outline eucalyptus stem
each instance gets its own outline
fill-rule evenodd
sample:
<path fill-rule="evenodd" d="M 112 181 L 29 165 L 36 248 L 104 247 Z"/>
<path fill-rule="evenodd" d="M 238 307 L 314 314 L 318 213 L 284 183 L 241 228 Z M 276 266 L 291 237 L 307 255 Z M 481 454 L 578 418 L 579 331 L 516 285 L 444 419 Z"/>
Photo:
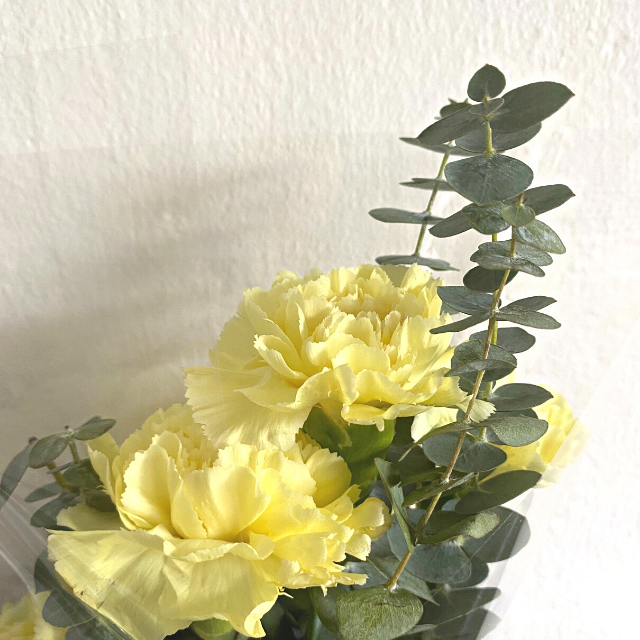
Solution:
<path fill-rule="evenodd" d="M 427 228 L 427 221 L 431 214 L 431 211 L 437 194 L 439 189 L 439 184 L 436 183 L 433 189 L 427 206 L 424 212 L 425 216 L 425 221 L 421 226 L 420 231 L 415 250 L 413 254 L 415 256 L 419 256 L 423 241 Z M 444 170 L 451 154 L 448 150 L 443 157 L 436 179 L 441 179 L 444 174 Z"/>
<path fill-rule="evenodd" d="M 71 486 L 66 480 L 60 471 L 53 471 L 57 467 L 52 461 L 46 465 L 49 470 L 52 471 L 52 475 L 59 486 L 64 490 L 68 490 Z"/>
<path fill-rule="evenodd" d="M 78 464 L 82 461 L 79 455 L 76 442 L 74 440 L 70 440 L 69 443 L 69 448 L 71 452 L 74 463 Z"/>

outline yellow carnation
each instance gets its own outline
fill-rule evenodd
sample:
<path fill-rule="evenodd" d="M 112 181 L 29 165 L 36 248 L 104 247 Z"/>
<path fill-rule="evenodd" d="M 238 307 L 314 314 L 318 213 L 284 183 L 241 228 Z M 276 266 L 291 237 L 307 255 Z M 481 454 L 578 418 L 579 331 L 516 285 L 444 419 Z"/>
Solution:
<path fill-rule="evenodd" d="M 53 532 L 49 539 L 49 551 L 58 572 L 73 589 L 77 596 L 121 627 L 136 640 L 159 640 L 196 620 L 215 618 L 229 621 L 238 632 L 255 638 L 264 635 L 260 619 L 271 608 L 284 588 L 363 583 L 362 575 L 344 573 L 340 563 L 348 553 L 364 560 L 372 542 L 390 527 L 390 516 L 383 502 L 371 497 L 355 508 L 360 489 L 351 485 L 351 475 L 344 460 L 309 440 L 296 443 L 287 451 L 261 450 L 249 445 L 236 444 L 217 451 L 194 422 L 189 406 L 176 405 L 153 415 L 118 448 L 109 433 L 90 443 L 90 457 L 95 468 L 119 513 L 98 514 L 82 504 L 61 512 L 58 523 L 75 530 Z"/>
<path fill-rule="evenodd" d="M 46 591 L 35 594 L 29 591 L 17 604 L 5 604 L 0 614 L 0 640 L 64 640 L 67 629 L 52 626 L 42 618 L 42 609 L 48 597 L 50 592 Z"/>
<path fill-rule="evenodd" d="M 537 487 L 543 487 L 556 482 L 561 470 L 577 457 L 589 439 L 589 434 L 584 424 L 574 417 L 573 410 L 562 394 L 544 385 L 540 385 L 553 394 L 553 398 L 534 409 L 539 418 L 548 422 L 549 427 L 545 435 L 539 440 L 529 445 L 522 447 L 501 446 L 508 456 L 506 461 L 496 469 L 493 475 L 514 470 L 533 470 L 542 474 L 542 478 Z"/>
<path fill-rule="evenodd" d="M 455 406 L 465 399 L 454 378 L 444 378 L 451 361 L 450 334 L 432 335 L 429 330 L 449 322 L 450 316 L 440 313 L 441 303 L 436 290 L 441 283 L 415 264 L 411 267 L 362 265 L 356 268 L 339 268 L 324 274 L 316 269 L 302 279 L 292 272 L 281 272 L 269 290 L 256 288 L 246 291 L 237 315 L 225 325 L 215 351 L 209 354 L 214 367 L 195 367 L 186 370 L 187 397 L 196 421 L 204 425 L 207 434 L 218 447 L 240 442 L 264 448 L 290 448 L 313 406 L 320 405 L 329 416 L 354 424 L 376 424 L 381 431 L 385 421 L 429 411 L 433 407 Z"/>

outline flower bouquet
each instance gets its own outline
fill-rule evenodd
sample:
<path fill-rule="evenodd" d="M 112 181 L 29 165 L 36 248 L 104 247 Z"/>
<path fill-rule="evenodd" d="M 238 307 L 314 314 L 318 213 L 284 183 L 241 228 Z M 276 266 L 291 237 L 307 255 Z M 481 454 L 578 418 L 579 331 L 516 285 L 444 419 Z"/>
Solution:
<path fill-rule="evenodd" d="M 299 275 L 281 271 L 269 289 L 248 289 L 235 316 L 227 322 L 207 365 L 185 370 L 186 402 L 159 410 L 119 446 L 109 432 L 116 421 L 99 418 L 28 443 L 4 471 L 0 501 L 4 507 L 28 468 L 44 482 L 25 499 L 37 505 L 29 524 L 46 533 L 46 547 L 34 563 L 34 589 L 17 604 L 5 604 L 0 617 L 0 638 L 133 640 L 270 638 L 320 640 L 471 639 L 487 633 L 495 622 L 487 606 L 501 594 L 486 583 L 490 565 L 507 559 L 524 546 L 530 532 L 524 515 L 504 505 L 536 486 L 550 484 L 583 443 L 585 431 L 562 396 L 549 388 L 515 380 L 516 356 L 534 346 L 535 338 L 527 329 L 554 330 L 561 325 L 542 310 L 556 301 L 541 294 L 504 303 L 513 278 L 540 277 L 565 245 L 539 216 L 565 203 L 574 194 L 564 185 L 530 187 L 534 174 L 526 164 L 503 153 L 534 139 L 544 121 L 573 96 L 564 85 L 540 81 L 506 92 L 503 73 L 488 64 L 472 77 L 465 102 L 450 102 L 419 136 L 402 140 L 443 156 L 436 178 L 414 178 L 407 186 L 431 191 L 425 211 L 417 213 L 387 207 L 369 212 L 377 221 L 419 225 L 419 238 L 413 254 L 378 257 L 377 264 Z M 426 231 L 438 239 L 473 231 L 485 236 L 470 260 L 478 264 L 464 275 L 463 286 L 446 286 L 430 272 L 453 270 L 449 262 L 420 255 Z M 470 202 L 449 218 L 433 215 L 438 192 L 454 191 Z M 451 345 L 458 333 L 476 326 L 479 330 Z"/>

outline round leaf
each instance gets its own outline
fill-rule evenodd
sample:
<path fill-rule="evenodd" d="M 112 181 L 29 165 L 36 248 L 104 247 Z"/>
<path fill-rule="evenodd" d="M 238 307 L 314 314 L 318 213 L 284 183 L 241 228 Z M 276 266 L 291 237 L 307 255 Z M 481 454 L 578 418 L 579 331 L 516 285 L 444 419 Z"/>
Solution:
<path fill-rule="evenodd" d="M 480 539 L 468 538 L 463 543 L 463 547 L 475 561 L 485 563 L 492 563 L 505 560 L 517 554 L 527 543 L 530 538 L 530 529 L 526 518 L 520 514 L 505 507 L 500 506 L 493 509 L 500 517 L 500 525 L 484 538 Z"/>
<path fill-rule="evenodd" d="M 428 216 L 423 212 L 414 212 L 393 208 L 380 208 L 369 211 L 369 215 L 373 218 L 379 221 L 389 223 L 421 224 L 430 223 L 435 223 L 444 219 L 436 216 Z"/>
<path fill-rule="evenodd" d="M 497 345 L 505 349 L 514 354 L 526 351 L 532 347 L 536 341 L 535 337 L 519 327 L 513 327 L 509 328 L 498 328 Z M 469 340 L 476 340 L 483 341 L 485 337 L 485 333 L 480 332 L 470 335 Z"/>
<path fill-rule="evenodd" d="M 469 107 L 468 101 L 458 102 L 450 99 L 449 103 L 440 109 L 439 115 L 443 118 L 456 112 Z"/>
<path fill-rule="evenodd" d="M 453 469 L 463 472 L 478 472 L 492 470 L 506 461 L 507 455 L 504 451 L 486 442 L 477 441 L 466 435 L 461 452 Z M 423 445 L 424 452 L 430 460 L 440 466 L 447 466 L 453 455 L 458 437 L 457 433 L 445 433 L 427 440 Z"/>
<path fill-rule="evenodd" d="M 496 291 L 500 286 L 505 271 L 496 271 L 485 269 L 481 267 L 475 267 L 466 273 L 463 279 L 464 286 L 475 291 L 486 292 L 490 293 Z M 513 280 L 517 274 L 517 271 L 510 271 L 509 275 L 507 278 L 507 284 Z"/>
<path fill-rule="evenodd" d="M 523 416 L 505 416 L 503 417 L 492 417 L 482 423 L 482 426 L 492 429 L 504 444 L 515 447 L 525 446 L 539 440 L 547 431 L 549 425 L 546 421 Z"/>
<path fill-rule="evenodd" d="M 559 184 L 549 185 L 529 189 L 524 192 L 524 203 L 535 211 L 536 215 L 555 209 L 563 204 L 575 195 L 566 185 Z"/>
<path fill-rule="evenodd" d="M 418 623 L 423 611 L 423 606 L 420 600 L 406 590 L 398 589 L 390 592 L 383 586 L 379 586 L 341 593 L 336 600 L 336 611 L 339 631 L 344 640 L 392 640 L 410 630 Z"/>
<path fill-rule="evenodd" d="M 437 591 L 435 604 L 426 603 L 425 608 L 425 618 L 439 625 L 466 615 L 470 612 L 484 606 L 495 599 L 500 595 L 499 589 L 495 588 L 474 589 L 466 588 L 467 589 L 445 590 Z"/>
<path fill-rule="evenodd" d="M 505 256 L 479 252 L 477 252 L 472 255 L 471 259 L 485 269 L 505 272 L 503 270 L 520 271 L 536 277 L 543 277 L 546 273 L 539 267 L 525 258 Z"/>
<path fill-rule="evenodd" d="M 533 179 L 533 172 L 526 164 L 514 158 L 501 155 L 494 155 L 489 158 L 479 156 L 453 162 L 448 164 L 445 169 L 445 175 L 450 185 L 462 196 L 478 204 L 485 204 L 504 200 L 522 192 L 530 185 Z"/>
<path fill-rule="evenodd" d="M 514 236 L 523 243 L 527 243 L 544 251 L 557 254 L 562 254 L 566 252 L 566 248 L 560 238 L 553 229 L 544 223 L 536 219 L 525 226 L 514 229 Z"/>
<path fill-rule="evenodd" d="M 94 439 L 99 437 L 111 429 L 115 425 L 116 421 L 112 419 L 101 419 L 97 419 L 91 420 L 72 432 L 73 438 L 79 440 L 86 441 Z"/>
<path fill-rule="evenodd" d="M 495 318 L 500 321 L 505 321 L 541 329 L 550 330 L 559 328 L 561 324 L 549 315 L 530 310 L 513 305 L 509 305 L 495 314 Z"/>
<path fill-rule="evenodd" d="M 533 296 L 517 300 L 505 306 L 500 310 L 507 310 L 511 308 L 530 309 L 528 310 L 537 311 L 555 303 L 556 299 L 546 296 Z"/>
<path fill-rule="evenodd" d="M 491 511 L 484 512 L 467 517 L 462 516 L 453 512 L 439 511 L 434 513 L 426 526 L 423 534 L 419 539 L 420 544 L 436 544 L 464 535 L 476 538 L 482 538 L 499 524 L 499 516 Z"/>
<path fill-rule="evenodd" d="M 451 237 L 466 232 L 472 228 L 468 218 L 463 211 L 459 211 L 451 216 L 439 222 L 429 230 L 430 234 L 439 238 Z"/>
<path fill-rule="evenodd" d="M 441 286 L 437 288 L 438 296 L 451 307 L 456 310 L 470 315 L 480 312 L 489 310 L 492 306 L 493 300 L 492 296 L 487 294 L 474 292 L 462 286 Z"/>
<path fill-rule="evenodd" d="M 15 456 L 11 461 L 4 472 L 0 481 L 0 510 L 12 494 L 22 478 L 28 466 L 32 445 L 29 445 Z"/>
<path fill-rule="evenodd" d="M 540 405 L 553 398 L 553 395 L 545 389 L 536 385 L 525 383 L 515 383 L 503 385 L 494 390 L 489 397 L 489 402 L 493 403 L 497 411 L 512 411 L 533 408 Z"/>
<path fill-rule="evenodd" d="M 485 103 L 483 102 L 479 104 L 470 107 L 469 112 L 475 115 L 484 116 L 488 116 L 494 113 L 500 109 L 504 103 L 504 100 L 501 98 L 496 98 Z"/>
<path fill-rule="evenodd" d="M 442 144 L 463 136 L 475 130 L 483 127 L 483 119 L 469 112 L 469 106 L 464 107 L 437 121 L 428 127 L 419 134 L 418 138 L 423 144 L 432 145 Z"/>
<path fill-rule="evenodd" d="M 470 225 L 481 234 L 490 235 L 498 233 L 508 228 L 510 224 L 501 216 L 501 205 L 488 205 L 483 207 L 473 204 L 464 207 L 462 210 L 466 215 Z"/>
<path fill-rule="evenodd" d="M 547 266 L 552 264 L 553 260 L 550 255 L 544 251 L 520 242 L 516 242 L 516 255 L 529 261 L 538 266 Z M 490 242 L 482 243 L 478 248 L 478 252 L 472 255 L 471 260 L 483 253 L 508 257 L 511 247 L 511 241 L 506 240 L 504 241 Z"/>
<path fill-rule="evenodd" d="M 448 541 L 435 545 L 421 545 L 416 548 L 407 565 L 407 569 L 413 574 L 429 582 L 454 584 L 468 580 L 471 574 L 471 564 L 468 557 L 459 545 L 454 541 Z"/>
<path fill-rule="evenodd" d="M 501 207 L 501 214 L 505 221 L 515 227 L 520 227 L 526 225 L 535 219 L 535 213 L 533 209 L 525 205 L 511 204 Z"/>
<path fill-rule="evenodd" d="M 443 260 L 413 255 L 387 255 L 376 257 L 377 264 L 399 264 L 403 265 L 410 264 L 418 264 L 429 268 L 435 271 L 455 271 L 459 270 Z"/>
<path fill-rule="evenodd" d="M 538 134 L 541 129 L 541 124 L 537 123 L 531 127 L 516 132 L 506 133 L 492 132 L 492 145 L 495 151 L 501 152 L 521 146 L 529 141 Z M 486 136 L 484 130 L 479 130 L 470 133 L 460 138 L 456 139 L 457 148 L 461 149 L 470 153 L 484 153 L 486 149 Z"/>
<path fill-rule="evenodd" d="M 41 468 L 54 461 L 65 451 L 68 445 L 70 437 L 69 433 L 61 433 L 48 436 L 37 441 L 32 448 L 29 458 L 29 466 L 32 468 Z"/>
<path fill-rule="evenodd" d="M 487 312 L 485 313 L 478 313 L 470 316 L 462 320 L 444 325 L 430 330 L 430 333 L 435 334 L 454 332 L 459 332 L 488 320 L 490 314 Z"/>
<path fill-rule="evenodd" d="M 53 482 L 43 486 L 36 489 L 28 495 L 25 499 L 26 502 L 34 502 L 38 501 L 58 495 L 61 491 L 61 487 L 57 482 Z"/>
<path fill-rule="evenodd" d="M 434 145 L 423 143 L 419 138 L 401 137 L 400 140 L 413 146 L 417 146 L 436 153 L 447 154 L 457 156 L 462 156 L 467 157 L 472 154 L 464 149 L 446 144 L 440 144 Z M 470 106 L 465 104 L 463 108 Z"/>
<path fill-rule="evenodd" d="M 469 514 L 482 512 L 510 501 L 535 486 L 542 476 L 539 472 L 525 470 L 518 470 L 502 473 L 482 482 L 479 489 L 471 491 L 461 498 L 454 508 L 456 512 L 462 514 Z"/>
<path fill-rule="evenodd" d="M 500 70 L 493 66 L 487 64 L 476 72 L 471 79 L 468 86 L 467 93 L 470 98 L 477 102 L 481 102 L 486 96 L 492 98 L 499 95 L 504 89 L 506 85 L 506 79 Z"/>
<path fill-rule="evenodd" d="M 53 626 L 58 627 L 69 627 L 83 623 L 95 617 L 96 612 L 84 605 L 79 599 L 67 592 L 60 589 L 51 592 L 43 607 L 42 614 L 44 620 Z"/>
<path fill-rule="evenodd" d="M 440 191 L 453 191 L 452 187 L 444 180 L 440 179 L 422 178 L 414 178 L 409 182 L 405 182 L 399 183 L 403 186 L 405 186 L 427 190 L 432 190 L 437 188 Z"/>

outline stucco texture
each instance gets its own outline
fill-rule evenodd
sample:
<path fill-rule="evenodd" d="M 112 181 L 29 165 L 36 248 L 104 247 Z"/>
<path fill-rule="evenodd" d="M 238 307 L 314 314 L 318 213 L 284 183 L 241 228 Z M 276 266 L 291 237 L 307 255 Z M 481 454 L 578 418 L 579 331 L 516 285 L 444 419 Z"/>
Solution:
<path fill-rule="evenodd" d="M 569 252 L 557 259 L 544 280 L 522 278 L 511 296 L 538 293 L 559 298 L 552 313 L 564 324 L 560 331 L 540 333 L 537 348 L 520 359 L 528 378 L 558 387 L 592 423 L 592 446 L 563 483 L 535 497 L 545 515 L 532 525 L 542 547 L 517 576 L 521 586 L 494 638 L 525 640 L 630 638 L 634 609 L 626 576 L 637 575 L 640 514 L 631 490 L 640 479 L 632 453 L 640 447 L 634 403 L 640 368 L 634 358 L 611 370 L 617 353 L 638 354 L 625 343 L 638 328 L 640 268 L 637 210 L 640 122 L 637 106 L 640 69 L 639 4 L 631 0 L 378 0 L 374 2 L 323 0 L 4 0 L 0 6 L 0 415 L 2 467 L 30 434 L 40 436 L 98 414 L 119 419 L 116 435 L 122 436 L 155 410 L 183 397 L 181 367 L 206 363 L 207 352 L 248 286 L 267 286 L 279 269 L 305 270 L 369 262 L 380 254 L 411 252 L 417 229 L 372 221 L 366 211 L 379 206 L 424 209 L 426 193 L 398 186 L 399 181 L 434 175 L 439 158 L 397 140 L 421 132 L 449 97 L 463 99 L 469 76 L 485 62 L 502 68 L 511 87 L 543 79 L 567 83 L 577 96 L 545 125 L 533 143 L 512 153 L 533 166 L 536 184 L 567 183 L 578 196 L 545 219 L 563 236 Z M 426 239 L 425 254 L 450 260 L 464 271 L 479 236 L 468 234 L 449 240 Z M 445 193 L 435 208 L 451 214 L 462 201 Z"/>

